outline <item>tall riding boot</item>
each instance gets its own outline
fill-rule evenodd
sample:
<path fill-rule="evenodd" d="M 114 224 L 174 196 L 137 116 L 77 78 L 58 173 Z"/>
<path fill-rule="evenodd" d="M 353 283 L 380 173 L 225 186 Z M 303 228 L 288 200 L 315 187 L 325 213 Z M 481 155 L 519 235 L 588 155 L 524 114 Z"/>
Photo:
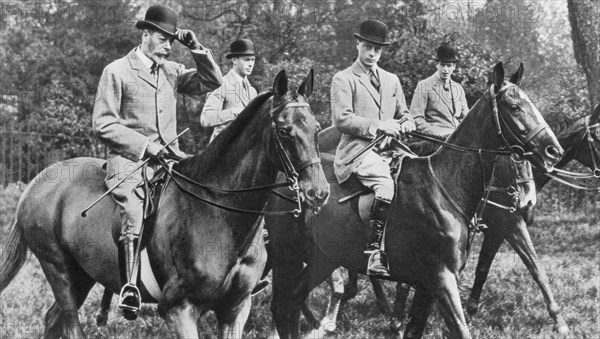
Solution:
<path fill-rule="evenodd" d="M 118 306 L 123 312 L 123 316 L 128 320 L 135 320 L 141 305 L 139 288 L 136 286 L 138 271 L 139 259 L 135 255 L 138 247 L 139 235 L 131 233 L 131 225 L 127 224 L 118 241 L 118 255 L 121 280 L 123 286 L 120 293 Z"/>
<path fill-rule="evenodd" d="M 381 244 L 387 216 L 387 214 L 390 204 L 389 202 L 375 198 L 373 202 L 369 224 L 370 230 L 369 239 L 364 253 L 369 255 L 367 274 L 373 277 L 384 278 L 390 276 L 388 268 L 387 257 L 384 251 L 381 250 Z"/>

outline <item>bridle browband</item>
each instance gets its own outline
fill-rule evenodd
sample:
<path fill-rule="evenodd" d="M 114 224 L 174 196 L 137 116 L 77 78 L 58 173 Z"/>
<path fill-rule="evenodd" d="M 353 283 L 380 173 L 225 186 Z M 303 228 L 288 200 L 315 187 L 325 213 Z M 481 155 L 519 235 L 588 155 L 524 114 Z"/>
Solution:
<path fill-rule="evenodd" d="M 320 164 L 320 158 L 311 158 L 295 166 L 292 161 L 288 153 L 283 146 L 282 142 L 277 132 L 277 127 L 273 116 L 286 109 L 293 108 L 310 108 L 309 104 L 304 102 L 289 103 L 282 107 L 273 107 L 273 103 L 269 112 L 271 119 L 270 134 L 273 141 L 276 154 L 286 178 L 285 182 L 282 182 L 266 185 L 235 189 L 225 189 L 209 186 L 201 183 L 173 169 L 166 168 L 171 178 L 180 189 L 205 203 L 228 211 L 242 213 L 260 215 L 292 215 L 297 218 L 302 212 L 302 208 L 300 196 L 300 189 L 298 183 L 299 173 L 316 164 Z M 297 204 L 297 208 L 289 211 L 275 211 L 253 210 L 242 209 L 235 207 L 223 205 L 200 196 L 180 180 L 181 179 L 190 185 L 201 188 L 205 190 L 221 193 L 243 193 L 270 190 L 287 186 L 290 190 L 294 191 L 296 196 L 294 200 Z"/>

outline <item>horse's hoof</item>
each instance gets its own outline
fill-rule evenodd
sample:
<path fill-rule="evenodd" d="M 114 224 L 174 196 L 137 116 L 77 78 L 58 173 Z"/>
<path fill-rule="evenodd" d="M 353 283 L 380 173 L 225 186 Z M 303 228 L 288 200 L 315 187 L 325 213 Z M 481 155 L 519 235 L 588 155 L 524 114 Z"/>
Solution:
<path fill-rule="evenodd" d="M 390 321 L 390 331 L 395 334 L 400 334 L 400 331 L 402 326 L 402 322 L 395 318 L 391 318 Z"/>
<path fill-rule="evenodd" d="M 335 333 L 337 329 L 336 322 L 326 317 L 321 321 L 319 332 L 329 334 Z"/>
<path fill-rule="evenodd" d="M 561 335 L 568 335 L 570 331 L 567 325 L 566 324 L 559 326 L 555 325 L 553 328 L 553 331 Z"/>
<path fill-rule="evenodd" d="M 123 310 L 123 316 L 126 320 L 133 321 L 131 320 L 136 320 L 138 316 L 138 312 L 136 311 L 127 310 Z"/>
<path fill-rule="evenodd" d="M 477 301 L 470 299 L 469 299 L 467 303 L 467 307 L 466 307 L 468 314 L 472 316 L 476 314 L 478 311 L 479 304 Z"/>
<path fill-rule="evenodd" d="M 96 320 L 97 326 L 101 327 L 102 326 L 106 326 L 107 322 L 108 314 L 108 312 L 106 312 L 98 311 L 96 314 Z"/>

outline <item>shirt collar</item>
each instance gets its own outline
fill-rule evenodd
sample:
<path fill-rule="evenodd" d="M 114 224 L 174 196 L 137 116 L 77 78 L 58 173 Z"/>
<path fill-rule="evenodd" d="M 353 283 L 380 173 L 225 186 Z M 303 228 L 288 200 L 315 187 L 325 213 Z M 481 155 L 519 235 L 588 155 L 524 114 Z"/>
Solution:
<path fill-rule="evenodd" d="M 358 64 L 365 74 L 370 75 L 370 71 L 372 70 L 378 77 L 378 68 L 377 64 L 373 65 L 369 70 L 360 60 L 358 60 Z"/>
<path fill-rule="evenodd" d="M 445 82 L 439 75 L 437 71 L 435 74 L 435 75 L 437 79 L 440 83 L 450 85 L 451 79 L 452 78 L 448 78 L 447 82 L 446 80 Z"/>
<path fill-rule="evenodd" d="M 231 72 L 234 78 L 236 83 L 240 83 L 247 82 L 247 77 L 243 77 L 243 78 L 232 69 Z"/>
<path fill-rule="evenodd" d="M 152 65 L 153 65 L 154 61 L 149 58 L 142 52 L 140 47 L 138 46 L 135 51 L 135 52 L 138 57 L 142 62 L 148 69 L 151 69 Z"/>

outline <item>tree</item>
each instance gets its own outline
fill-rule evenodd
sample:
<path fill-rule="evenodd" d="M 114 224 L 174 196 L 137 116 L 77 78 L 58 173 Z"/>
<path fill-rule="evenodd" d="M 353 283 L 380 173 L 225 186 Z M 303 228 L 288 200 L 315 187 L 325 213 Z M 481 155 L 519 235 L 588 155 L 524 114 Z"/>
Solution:
<path fill-rule="evenodd" d="M 571 33 L 576 61 L 583 69 L 586 76 L 589 92 L 589 98 L 591 107 L 595 107 L 600 101 L 600 5 L 597 1 L 591 0 L 568 0 L 569 19 L 571 26 Z"/>

